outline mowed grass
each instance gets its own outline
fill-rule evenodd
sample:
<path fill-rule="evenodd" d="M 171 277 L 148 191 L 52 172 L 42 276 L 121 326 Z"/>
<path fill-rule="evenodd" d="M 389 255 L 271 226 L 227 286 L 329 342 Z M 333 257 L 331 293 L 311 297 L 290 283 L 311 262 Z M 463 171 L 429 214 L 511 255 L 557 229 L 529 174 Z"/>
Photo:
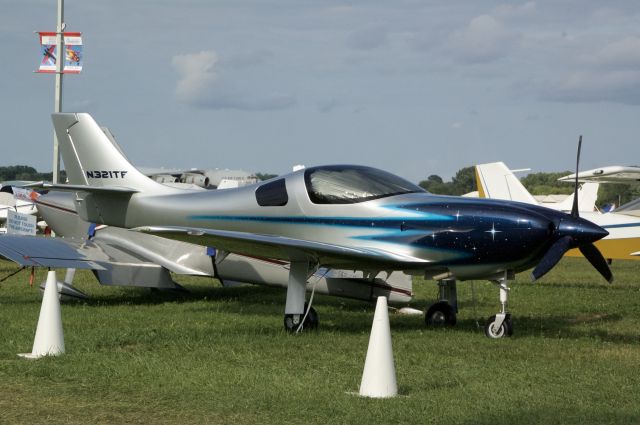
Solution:
<path fill-rule="evenodd" d="M 15 354 L 31 351 L 41 300 L 40 290 L 28 286 L 28 274 L 24 271 L 0 284 L 0 423 L 72 423 L 353 424 L 404 423 L 429 424 L 575 424 L 640 423 L 640 262 L 614 262 L 612 268 L 617 280 L 612 286 L 603 281 L 584 259 L 563 259 L 556 269 L 535 285 L 523 273 L 512 286 L 511 303 L 515 330 L 514 337 L 490 341 L 476 324 L 498 311 L 498 290 L 489 282 L 463 282 L 458 285 L 460 308 L 457 328 L 425 329 L 423 317 L 390 316 L 400 397 L 383 400 L 356 397 L 366 354 L 374 304 L 316 295 L 314 304 L 320 316 L 320 331 L 293 336 L 282 330 L 285 290 L 253 286 L 224 288 L 212 279 L 178 278 L 190 293 L 162 293 L 139 289 L 99 286 L 89 272 L 78 272 L 76 285 L 92 297 L 89 301 L 62 305 L 66 355 L 27 362 Z M 436 285 L 418 280 L 414 284 L 416 296 L 410 306 L 423 309 L 436 299 Z M 17 269 L 12 263 L 0 261 L 0 277 Z M 37 271 L 37 284 L 45 280 L 45 270 Z"/>

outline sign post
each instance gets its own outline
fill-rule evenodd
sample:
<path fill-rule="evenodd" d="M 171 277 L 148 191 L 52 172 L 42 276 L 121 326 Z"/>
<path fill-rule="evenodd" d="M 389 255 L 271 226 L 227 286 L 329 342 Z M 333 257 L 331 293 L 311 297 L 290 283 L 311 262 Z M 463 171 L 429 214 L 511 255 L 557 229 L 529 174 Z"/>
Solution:
<path fill-rule="evenodd" d="M 55 95 L 54 112 L 58 113 L 62 111 L 62 96 L 63 74 L 68 73 L 79 73 L 82 69 L 83 47 L 82 42 L 81 33 L 64 32 L 66 25 L 64 22 L 64 0 L 58 0 L 57 5 L 57 21 L 56 32 L 39 32 L 41 48 L 42 58 L 38 73 L 55 73 Z M 54 184 L 59 183 L 60 163 L 60 157 L 57 137 L 54 130 L 53 161 L 53 175 L 52 179 Z"/>

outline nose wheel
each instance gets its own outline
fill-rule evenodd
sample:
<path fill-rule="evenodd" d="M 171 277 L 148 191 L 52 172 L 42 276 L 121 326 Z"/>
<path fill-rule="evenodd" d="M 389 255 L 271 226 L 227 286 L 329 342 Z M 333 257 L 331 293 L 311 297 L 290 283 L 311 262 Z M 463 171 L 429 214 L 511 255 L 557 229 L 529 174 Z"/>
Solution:
<path fill-rule="evenodd" d="M 488 338 L 497 339 L 501 338 L 505 336 L 512 336 L 513 332 L 513 325 L 510 314 L 504 314 L 500 313 L 490 317 L 487 323 L 484 328 L 485 334 Z"/>
<path fill-rule="evenodd" d="M 509 337 L 513 335 L 513 323 L 511 318 L 511 314 L 507 311 L 508 305 L 508 296 L 510 289 L 508 286 L 508 277 L 514 278 L 507 272 L 505 272 L 503 277 L 493 282 L 498 286 L 500 293 L 500 299 L 501 309 L 499 313 L 490 317 L 484 328 L 485 334 L 488 337 L 494 339 L 499 339 L 506 336 Z"/>

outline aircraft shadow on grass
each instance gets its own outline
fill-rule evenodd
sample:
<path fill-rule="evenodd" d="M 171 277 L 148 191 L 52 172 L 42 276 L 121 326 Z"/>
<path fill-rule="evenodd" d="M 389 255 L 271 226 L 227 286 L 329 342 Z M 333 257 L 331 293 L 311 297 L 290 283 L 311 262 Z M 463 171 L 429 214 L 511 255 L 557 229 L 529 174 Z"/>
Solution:
<path fill-rule="evenodd" d="M 195 313 L 213 311 L 237 315 L 240 321 L 245 314 L 264 316 L 265 320 L 271 320 L 281 304 L 285 295 L 285 291 L 274 288 L 247 285 L 234 287 L 189 287 L 189 291 L 178 292 L 172 291 L 127 291 L 126 295 L 121 296 L 93 294 L 92 298 L 81 303 L 83 306 L 156 305 L 172 302 L 183 304 L 210 300 L 211 304 L 196 304 L 187 310 Z M 619 333 L 596 327 L 584 328 L 584 325 L 611 325 L 623 320 L 622 314 L 605 314 L 585 313 L 580 315 L 520 316 L 516 322 L 519 337 L 565 338 L 575 339 L 594 338 L 604 342 L 631 344 L 640 343 L 635 333 Z M 361 301 L 340 299 L 322 295 L 322 309 L 331 309 L 331 317 L 323 330 L 344 333 L 361 333 L 370 331 L 374 304 L 368 304 Z M 391 318 L 392 332 L 413 332 L 422 328 L 431 332 L 482 333 L 482 327 L 487 318 L 481 317 L 458 320 L 455 328 L 424 328 L 424 317 L 395 315 L 392 311 Z M 461 303 L 461 307 L 472 307 L 472 301 Z M 491 305 L 487 302 L 478 302 L 476 306 Z"/>

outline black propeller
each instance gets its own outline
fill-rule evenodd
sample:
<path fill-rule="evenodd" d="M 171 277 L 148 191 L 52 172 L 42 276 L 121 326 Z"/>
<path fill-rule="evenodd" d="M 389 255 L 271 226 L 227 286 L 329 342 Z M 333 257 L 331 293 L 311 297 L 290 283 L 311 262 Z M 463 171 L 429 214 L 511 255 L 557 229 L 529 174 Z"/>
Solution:
<path fill-rule="evenodd" d="M 536 280 L 542 277 L 556 265 L 570 247 L 572 240 L 571 236 L 563 236 L 554 243 L 549 249 L 532 272 L 532 280 Z"/>
<path fill-rule="evenodd" d="M 598 249 L 593 245 L 593 241 L 600 239 L 607 233 L 604 230 L 593 224 L 580 219 L 579 215 L 578 200 L 578 189 L 579 184 L 578 177 L 580 156 L 582 139 L 580 135 L 578 145 L 575 177 L 574 198 L 571 213 L 571 217 L 575 219 L 573 223 L 560 224 L 559 228 L 553 231 L 560 236 L 547 251 L 533 271 L 531 276 L 534 281 L 542 277 L 555 266 L 569 249 L 577 247 L 584 256 L 609 283 L 613 282 L 613 276 L 606 261 Z"/>
<path fill-rule="evenodd" d="M 582 139 L 582 134 L 579 137 L 577 153 L 576 168 L 575 176 L 574 195 L 572 208 L 571 213 L 571 217 L 579 217 L 578 195 L 579 185 L 578 175 L 581 149 Z"/>
<path fill-rule="evenodd" d="M 599 250 L 591 243 L 580 246 L 579 249 L 584 256 L 609 283 L 613 283 L 613 276 L 608 264 L 604 258 Z"/>

